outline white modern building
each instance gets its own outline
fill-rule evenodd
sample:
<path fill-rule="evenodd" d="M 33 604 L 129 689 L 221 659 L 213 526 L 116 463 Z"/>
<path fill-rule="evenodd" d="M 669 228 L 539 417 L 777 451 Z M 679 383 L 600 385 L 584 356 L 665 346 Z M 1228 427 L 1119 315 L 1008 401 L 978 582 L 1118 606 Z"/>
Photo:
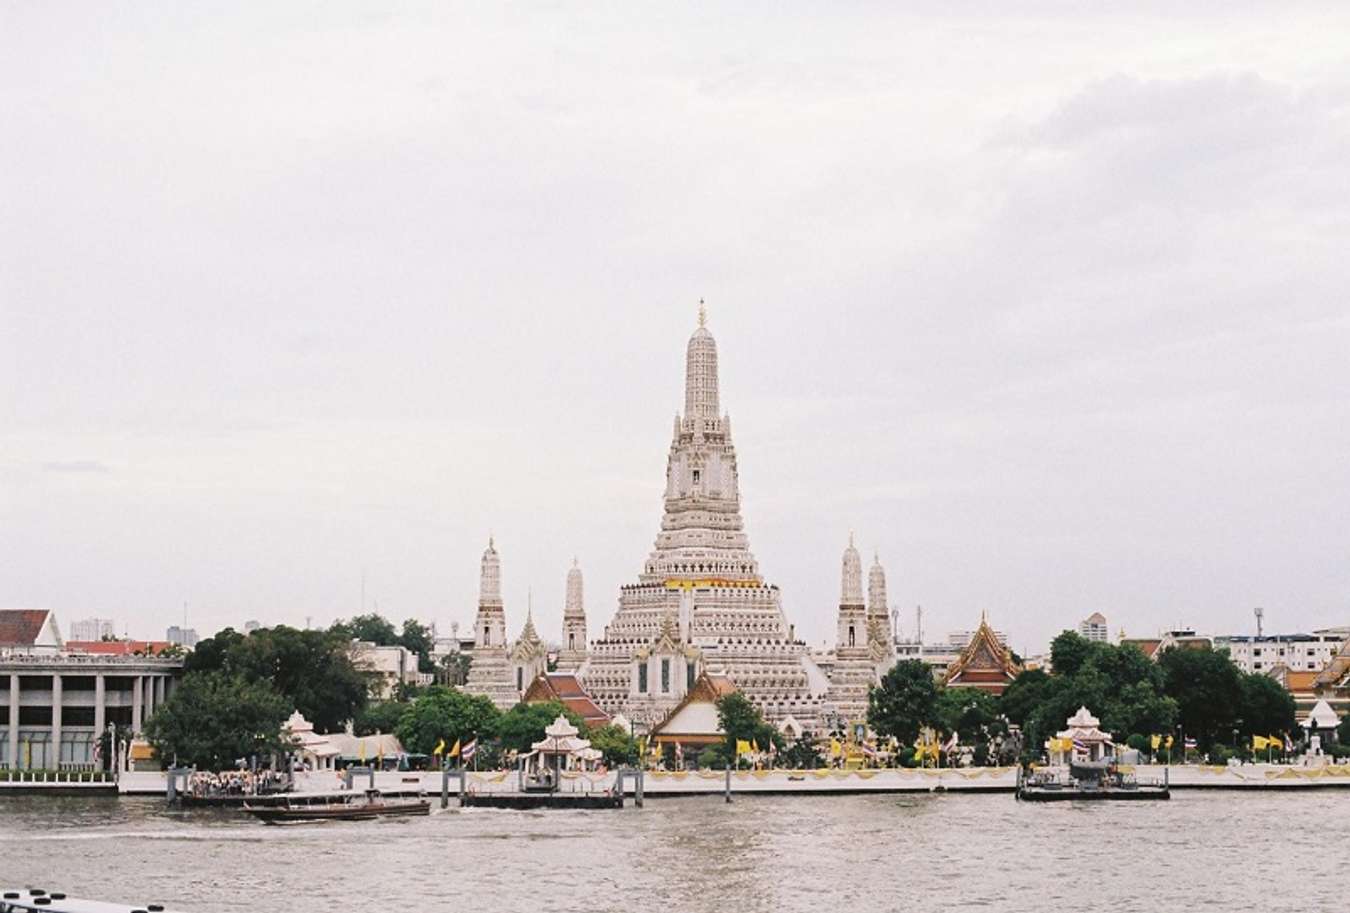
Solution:
<path fill-rule="evenodd" d="M 1081 636 L 1090 641 L 1104 643 L 1109 642 L 1109 629 L 1107 620 L 1101 612 L 1094 612 L 1079 623 L 1078 632 Z"/>
<path fill-rule="evenodd" d="M 1234 635 L 1215 637 L 1214 647 L 1227 649 L 1233 662 L 1245 672 L 1265 672 L 1281 664 L 1293 671 L 1318 671 L 1326 666 L 1350 637 L 1350 626 L 1314 630 L 1310 633 L 1263 635 Z"/>
<path fill-rule="evenodd" d="M 400 683 L 408 685 L 422 685 L 429 684 L 433 676 L 419 673 L 417 655 L 400 645 L 377 645 L 371 641 L 353 640 L 350 647 L 350 657 L 355 667 L 371 676 L 370 693 L 373 700 L 388 700 L 394 697 Z"/>
<path fill-rule="evenodd" d="M 195 647 L 199 640 L 199 636 L 195 629 L 191 628 L 186 628 L 175 625 L 167 628 L 166 635 L 166 639 L 169 643 L 189 648 Z"/>
<path fill-rule="evenodd" d="M 94 618 L 89 618 L 71 623 L 68 639 L 75 641 L 98 641 L 115 637 L 115 628 L 114 621 L 110 619 Z"/>
<path fill-rule="evenodd" d="M 0 768 L 36 770 L 88 770 L 96 765 L 94 748 L 101 733 L 112 724 L 131 734 L 139 733 L 156 708 L 166 700 L 182 670 L 182 660 L 126 653 L 66 653 L 52 612 L 45 610 L 0 610 Z"/>

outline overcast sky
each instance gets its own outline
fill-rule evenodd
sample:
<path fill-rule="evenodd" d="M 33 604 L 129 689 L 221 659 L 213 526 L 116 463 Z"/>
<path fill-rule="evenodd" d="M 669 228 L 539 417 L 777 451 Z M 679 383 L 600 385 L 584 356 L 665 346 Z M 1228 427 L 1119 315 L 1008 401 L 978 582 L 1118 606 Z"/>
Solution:
<path fill-rule="evenodd" d="M 922 603 L 930 638 L 977 625 L 982 610 L 1027 653 L 1094 610 L 1135 636 L 1183 623 L 1213 634 L 1250 631 L 1254 605 L 1278 632 L 1350 622 L 1350 6 L 1331 4 L 1134 3 L 1126 13 L 1075 3 L 864 4 L 491 4 L 0 4 L 0 605 L 53 607 L 63 622 L 108 615 L 138 636 L 160 636 L 183 616 L 203 633 L 247 621 L 325 624 L 368 605 L 397 620 L 472 621 L 480 555 L 491 530 L 501 551 L 509 628 L 520 629 L 530 587 L 541 633 L 558 637 L 566 567 L 581 559 L 592 637 L 614 613 L 619 585 L 634 581 L 657 531 L 672 416 L 682 405 L 684 347 L 703 296 L 721 353 L 723 405 L 733 416 L 750 544 L 798 630 L 818 645 L 832 629 L 847 534 L 881 555 L 906 631 Z"/>

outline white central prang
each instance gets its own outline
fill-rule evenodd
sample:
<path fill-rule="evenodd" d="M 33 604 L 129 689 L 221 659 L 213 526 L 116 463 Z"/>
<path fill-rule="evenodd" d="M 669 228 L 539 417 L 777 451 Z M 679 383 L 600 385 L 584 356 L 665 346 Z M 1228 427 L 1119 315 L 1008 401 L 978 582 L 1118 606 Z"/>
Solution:
<path fill-rule="evenodd" d="M 739 475 L 729 415 L 719 414 L 718 351 L 702 315 L 687 347 L 684 416 L 676 415 L 667 463 L 662 524 L 636 584 L 621 587 L 618 611 L 592 648 L 583 672 L 586 688 L 603 710 L 640 722 L 656 723 L 682 699 L 700 671 L 726 675 L 771 719 L 815 720 L 824 695 L 822 674 L 782 613 L 779 588 L 764 582 L 749 545 L 740 508 Z"/>

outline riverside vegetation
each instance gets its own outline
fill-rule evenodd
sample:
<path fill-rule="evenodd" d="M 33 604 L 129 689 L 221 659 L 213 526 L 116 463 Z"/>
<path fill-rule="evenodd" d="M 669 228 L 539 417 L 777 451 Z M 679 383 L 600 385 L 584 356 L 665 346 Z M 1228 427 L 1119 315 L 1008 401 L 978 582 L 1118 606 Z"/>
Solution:
<path fill-rule="evenodd" d="M 243 634 L 229 628 L 199 643 L 186 660 L 182 682 L 148 722 L 145 731 L 162 758 L 205 769 L 223 769 L 252 756 L 265 757 L 282 750 L 280 727 L 296 708 L 322 732 L 338 731 L 351 721 L 357 734 L 393 731 L 410 753 L 431 754 L 438 744 L 479 740 L 479 766 L 493 767 L 509 753 L 527 751 L 559 713 L 568 717 L 612 765 L 638 763 L 643 748 L 630 734 L 614 726 L 590 728 L 559 704 L 519 705 L 502 713 L 488 699 L 455 689 L 468 665 L 459 661 L 439 668 L 431 659 L 429 629 L 412 619 L 399 630 L 379 615 L 363 615 L 322 630 L 299 630 L 280 625 Z M 1041 745 L 1080 706 L 1087 706 L 1120 743 L 1149 752 L 1152 734 L 1183 734 L 1197 741 L 1199 754 L 1216 762 L 1249 755 L 1252 735 L 1296 733 L 1293 698 L 1268 676 L 1242 673 L 1222 650 L 1169 649 L 1155 663 L 1133 646 L 1090 642 L 1066 631 L 1051 644 L 1052 671 L 1024 670 L 1000 697 L 969 688 L 944 688 L 921 661 L 897 662 L 870 694 L 867 723 L 880 737 L 908 747 L 927 729 L 945 736 L 955 733 L 975 764 L 1006 763 L 1035 758 Z M 719 701 L 719 716 L 725 739 L 684 762 L 716 768 L 735 762 L 738 741 L 755 744 L 779 766 L 803 768 L 823 765 L 830 739 L 844 734 L 819 732 L 789 743 L 742 694 L 735 693 Z M 349 647 L 352 638 L 404 645 L 418 656 L 419 667 L 435 671 L 443 683 L 423 689 L 402 688 L 392 701 L 372 701 L 368 676 L 352 664 Z M 675 764 L 674 750 L 668 746 L 648 757 Z M 1342 725 L 1341 743 L 1350 743 L 1350 722 Z M 903 750 L 896 755 L 900 763 L 914 763 Z"/>

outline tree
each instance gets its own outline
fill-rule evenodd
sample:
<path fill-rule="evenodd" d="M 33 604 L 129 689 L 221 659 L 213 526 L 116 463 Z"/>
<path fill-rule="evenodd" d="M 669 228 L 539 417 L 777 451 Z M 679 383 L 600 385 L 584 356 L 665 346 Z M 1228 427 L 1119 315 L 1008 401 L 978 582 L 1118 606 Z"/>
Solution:
<path fill-rule="evenodd" d="M 738 690 L 720 698 L 716 703 L 719 725 L 724 734 L 724 747 L 725 757 L 736 758 L 736 742 L 742 741 L 758 746 L 759 750 L 767 751 L 772 745 L 776 753 L 784 748 L 782 735 L 772 726 L 765 721 L 760 710 Z"/>
<path fill-rule="evenodd" d="M 1023 670 L 1007 688 L 999 698 L 999 711 L 1012 723 L 1022 727 L 1036 708 L 1045 698 L 1050 675 L 1041 668 Z"/>
<path fill-rule="evenodd" d="M 434 642 L 429 629 L 416 619 L 410 618 L 405 620 L 397 640 L 399 644 L 417 656 L 419 672 L 428 673 L 435 671 L 435 666 L 431 656 Z"/>
<path fill-rule="evenodd" d="M 903 745 L 912 744 L 917 738 L 921 728 L 934 724 L 937 698 L 937 687 L 930 668 L 920 660 L 906 660 L 895 664 L 882 679 L 880 685 L 870 689 L 867 720 L 870 727 L 882 736 L 894 737 Z"/>
<path fill-rule="evenodd" d="M 1078 673 L 1093 652 L 1094 644 L 1074 631 L 1066 630 L 1053 639 L 1051 646 L 1051 666 L 1056 675 L 1072 676 Z"/>
<path fill-rule="evenodd" d="M 239 644 L 245 639 L 245 635 L 227 627 L 211 637 L 200 640 L 193 650 L 186 658 L 184 664 L 184 673 L 218 671 L 224 669 L 228 655 Z"/>
<path fill-rule="evenodd" d="M 495 736 L 502 715 L 488 697 L 469 694 L 441 686 L 430 686 L 400 716 L 394 731 L 406 749 L 412 752 L 431 754 L 440 740 L 445 740 L 447 752 L 457 740 L 463 744 L 475 738 L 489 739 Z"/>
<path fill-rule="evenodd" d="M 792 769 L 816 769 L 824 766 L 824 758 L 815 743 L 805 736 L 788 746 L 780 757 L 781 764 Z"/>
<path fill-rule="evenodd" d="M 1295 732 L 1295 702 L 1291 694 L 1272 678 L 1259 673 L 1241 675 L 1241 703 L 1237 728 L 1245 741 L 1254 735 L 1267 736 Z"/>
<path fill-rule="evenodd" d="M 146 735 L 162 759 L 210 770 L 233 768 L 235 761 L 278 750 L 281 746 L 280 730 L 289 713 L 288 701 L 265 681 L 251 681 L 219 671 L 187 673 L 163 706 L 156 711 L 145 727 Z"/>
<path fill-rule="evenodd" d="M 349 620 L 335 622 L 329 630 L 339 634 L 349 640 L 353 639 L 371 642 L 379 646 L 396 645 L 399 641 L 394 626 L 389 620 L 376 613 L 369 613 L 356 616 Z"/>
<path fill-rule="evenodd" d="M 297 709 L 321 732 L 337 731 L 365 705 L 367 700 L 367 676 L 353 665 L 349 653 L 349 640 L 334 630 L 299 630 L 285 626 L 257 630 L 245 636 L 229 628 L 201 642 L 185 662 L 185 673 L 217 671 L 252 682 L 265 682 Z"/>
<path fill-rule="evenodd" d="M 1196 738 L 1202 751 L 1207 751 L 1213 743 L 1226 741 L 1231 737 L 1242 696 L 1241 672 L 1230 660 L 1227 652 L 1205 648 L 1173 648 L 1164 652 L 1159 661 L 1163 672 L 1166 694 L 1177 702 L 1180 723 L 1185 734 Z"/>
<path fill-rule="evenodd" d="M 370 704 L 357 713 L 354 722 L 355 735 L 362 736 L 380 733 L 395 733 L 398 725 L 404 713 L 414 705 L 411 701 L 383 701 Z"/>
<path fill-rule="evenodd" d="M 999 700 L 999 707 L 1009 721 L 1021 726 L 1027 751 L 1034 755 L 1047 738 L 1063 728 L 1068 717 L 1084 706 L 1101 720 L 1101 728 L 1114 734 L 1121 743 L 1132 733 L 1164 733 L 1174 726 L 1178 711 L 1176 700 L 1164 694 L 1164 671 L 1133 645 L 1115 645 L 1088 641 L 1073 632 L 1063 632 L 1052 643 L 1053 674 L 1028 669 L 1013 682 Z"/>
<path fill-rule="evenodd" d="M 453 652 L 443 656 L 442 662 L 444 683 L 450 685 L 462 685 L 467 682 L 469 670 L 472 662 L 472 655 L 467 653 Z"/>
<path fill-rule="evenodd" d="M 231 665 L 257 680 L 267 680 L 284 696 L 321 732 L 338 731 L 366 704 L 368 697 L 368 677 L 351 662 L 348 642 L 323 630 L 298 630 L 284 625 L 252 632 L 230 655 Z"/>
<path fill-rule="evenodd" d="M 584 737 L 586 729 L 584 721 L 576 714 L 556 700 L 536 703 L 518 703 L 503 715 L 497 725 L 497 736 L 504 750 L 526 752 L 530 751 L 534 742 L 542 740 L 545 736 L 544 730 L 560 715 L 566 717 Z"/>
<path fill-rule="evenodd" d="M 1008 727 L 999 710 L 997 699 L 989 693 L 973 688 L 944 688 L 939 691 L 934 707 L 934 722 L 940 731 L 947 734 L 957 732 L 961 743 L 972 746 L 986 745 L 991 737 L 1007 734 Z"/>
<path fill-rule="evenodd" d="M 625 765 L 636 765 L 639 761 L 639 748 L 636 740 L 622 727 L 610 724 L 591 730 L 588 735 L 592 747 L 602 752 L 605 764 L 610 767 Z"/>

